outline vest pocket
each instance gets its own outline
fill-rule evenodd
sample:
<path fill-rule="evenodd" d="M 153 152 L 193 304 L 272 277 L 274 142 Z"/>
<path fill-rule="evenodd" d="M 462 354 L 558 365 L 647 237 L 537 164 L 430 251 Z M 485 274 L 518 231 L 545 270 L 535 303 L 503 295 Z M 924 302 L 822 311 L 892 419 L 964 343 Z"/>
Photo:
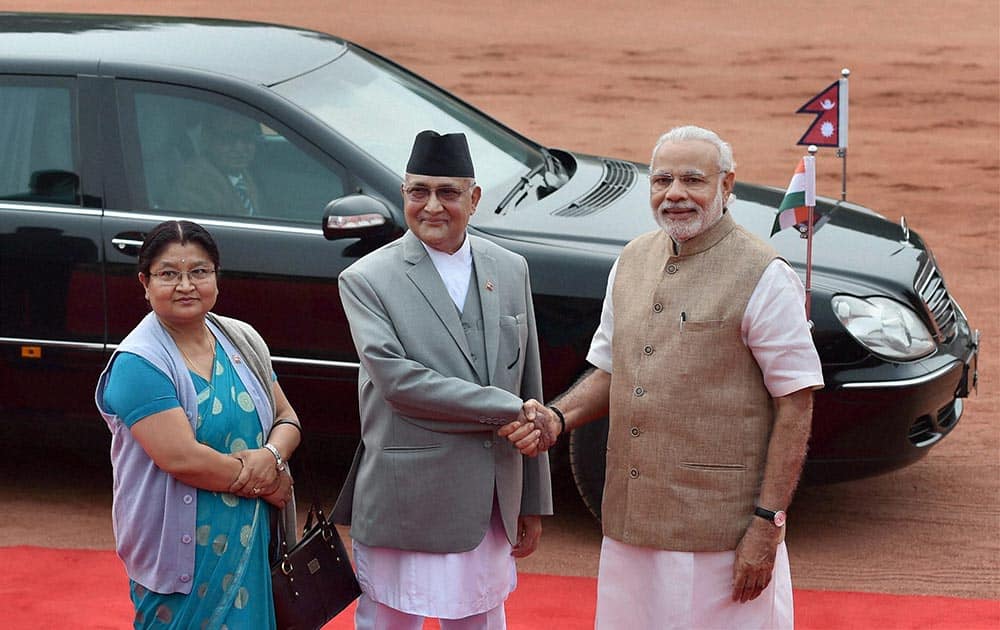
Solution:
<path fill-rule="evenodd" d="M 685 515 L 680 519 L 684 524 L 678 540 L 692 540 L 690 549 L 713 550 L 735 549 L 746 526 L 752 507 L 754 476 L 745 465 L 736 463 L 678 462 L 671 476 L 671 493 L 674 499 L 668 507 L 668 513 Z"/>
<path fill-rule="evenodd" d="M 723 328 L 726 324 L 728 320 L 701 320 L 685 319 L 680 326 L 680 330 L 687 333 L 700 332 L 711 332 Z"/>
<path fill-rule="evenodd" d="M 712 463 L 690 462 L 680 462 L 678 465 L 683 468 L 699 471 L 713 471 L 724 472 L 745 471 L 747 468 L 745 464 Z"/>
<path fill-rule="evenodd" d="M 698 382 L 704 379 L 706 375 L 715 374 L 718 365 L 728 366 L 733 365 L 734 359 L 740 359 L 733 354 L 742 350 L 749 354 L 740 337 L 740 321 L 726 319 L 716 320 L 697 320 L 687 319 L 681 323 L 675 343 L 672 347 L 672 363 L 678 371 L 676 377 L 684 380 L 693 379 Z"/>

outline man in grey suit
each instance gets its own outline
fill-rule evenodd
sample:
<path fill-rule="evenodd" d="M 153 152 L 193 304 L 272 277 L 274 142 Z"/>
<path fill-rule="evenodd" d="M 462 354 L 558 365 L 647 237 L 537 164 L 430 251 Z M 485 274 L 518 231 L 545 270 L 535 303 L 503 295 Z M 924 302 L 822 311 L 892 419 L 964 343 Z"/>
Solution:
<path fill-rule="evenodd" d="M 541 533 L 541 516 L 553 513 L 547 457 L 526 458 L 496 430 L 518 420 L 523 424 L 541 410 L 542 391 L 539 355 L 527 265 L 524 258 L 465 231 L 481 195 L 465 136 L 423 131 L 415 139 L 402 188 L 408 231 L 402 238 L 362 258 L 342 273 L 338 285 L 362 367 L 358 376 L 362 440 L 333 514 L 338 523 L 350 523 L 358 575 L 364 591 L 356 613 L 356 628 L 387 630 L 422 628 L 425 617 L 439 617 L 443 630 L 505 628 L 504 601 L 516 584 L 515 558 L 533 553 Z"/>

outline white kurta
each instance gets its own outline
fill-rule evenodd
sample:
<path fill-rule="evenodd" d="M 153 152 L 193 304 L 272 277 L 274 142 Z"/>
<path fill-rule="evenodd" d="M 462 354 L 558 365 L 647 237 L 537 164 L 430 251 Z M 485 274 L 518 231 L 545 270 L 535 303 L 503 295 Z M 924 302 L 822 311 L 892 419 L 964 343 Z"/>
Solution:
<path fill-rule="evenodd" d="M 495 502 L 491 523 L 482 542 L 474 550 L 458 553 L 428 553 L 367 546 L 354 540 L 353 546 L 358 578 L 364 592 L 375 601 L 390 607 L 413 615 L 449 619 L 459 619 L 488 611 L 502 604 L 516 586 L 516 567 L 498 509 Z"/>
<path fill-rule="evenodd" d="M 779 545 L 771 583 L 758 598 L 743 604 L 731 601 L 735 551 L 713 552 L 676 552 L 634 546 L 604 537 L 599 568 L 596 628 L 600 630 L 694 628 L 780 629 L 793 627 L 793 607 L 790 571 L 785 543 Z M 784 396 L 805 388 L 820 388 L 823 384 L 821 365 L 803 314 L 805 294 L 803 286 L 794 271 L 782 261 L 774 260 L 766 267 L 748 302 L 741 324 L 742 338 L 760 367 L 766 387 L 772 397 Z M 595 333 L 587 360 L 596 367 L 611 374 L 614 319 L 612 293 L 617 270 L 617 261 L 610 273 L 599 329 Z"/>
<path fill-rule="evenodd" d="M 465 303 L 469 286 L 473 263 L 470 239 L 466 237 L 461 247 L 453 255 L 429 247 L 426 243 L 422 243 L 455 305 L 461 311 Z"/>

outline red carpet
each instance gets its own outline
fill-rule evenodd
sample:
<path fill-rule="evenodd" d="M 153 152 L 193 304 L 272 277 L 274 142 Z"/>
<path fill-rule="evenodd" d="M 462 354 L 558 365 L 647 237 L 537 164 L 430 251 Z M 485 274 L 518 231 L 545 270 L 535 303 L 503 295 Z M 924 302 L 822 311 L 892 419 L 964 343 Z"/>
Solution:
<path fill-rule="evenodd" d="M 10 630 L 34 628 L 129 628 L 133 609 L 127 594 L 128 582 L 119 559 L 110 551 L 67 550 L 20 546 L 0 548 L 0 627 Z M 906 596 L 860 593 L 795 590 L 796 627 L 801 630 L 851 629 L 910 630 L 997 630 L 1000 626 L 1000 601 L 975 600 L 930 596 Z M 592 628 L 596 593 L 596 580 L 588 578 L 520 574 L 518 588 L 507 603 L 508 627 L 512 630 L 578 630 Z M 353 628 L 353 607 L 326 626 L 326 630 L 349 630 Z M 438 624 L 429 622 L 426 628 L 437 628 Z M 532 595 L 545 592 L 541 599 Z"/>

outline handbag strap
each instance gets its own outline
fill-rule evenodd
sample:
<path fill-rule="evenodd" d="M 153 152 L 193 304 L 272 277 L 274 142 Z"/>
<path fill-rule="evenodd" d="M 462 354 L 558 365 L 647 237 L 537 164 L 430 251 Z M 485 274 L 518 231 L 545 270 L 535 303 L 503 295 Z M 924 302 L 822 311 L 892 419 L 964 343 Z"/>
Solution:
<path fill-rule="evenodd" d="M 307 493 L 311 501 L 310 505 L 302 531 L 302 537 L 305 538 L 306 534 L 312 530 L 315 521 L 316 526 L 327 528 L 333 527 L 324 514 L 319 496 L 319 487 L 311 468 L 305 464 L 305 459 L 296 460 L 296 466 L 301 473 L 301 477 L 308 481 L 304 484 L 308 488 Z M 278 511 L 276 521 L 276 527 L 272 528 L 272 532 L 277 536 L 277 544 L 273 546 L 275 557 L 271 558 L 273 564 L 286 558 L 290 548 L 285 527 L 285 520 Z M 302 484 L 296 483 L 296 487 Z"/>
<path fill-rule="evenodd" d="M 312 521 L 315 516 L 320 523 L 324 522 L 323 511 L 319 491 L 319 486 L 312 468 L 307 463 L 308 458 L 303 457 L 296 460 L 296 464 L 299 478 L 305 480 L 305 484 L 295 483 L 296 487 L 305 485 L 306 489 L 305 494 L 310 498 L 310 506 L 302 532 L 303 534 L 312 528 Z"/>

